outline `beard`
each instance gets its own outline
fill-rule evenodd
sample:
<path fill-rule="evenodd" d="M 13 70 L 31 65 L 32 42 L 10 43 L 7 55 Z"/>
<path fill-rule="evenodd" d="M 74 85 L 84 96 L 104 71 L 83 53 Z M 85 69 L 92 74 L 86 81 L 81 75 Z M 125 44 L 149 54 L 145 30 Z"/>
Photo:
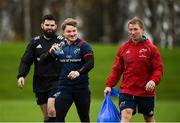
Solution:
<path fill-rule="evenodd" d="M 51 38 L 55 36 L 55 32 L 57 31 L 53 30 L 49 31 L 51 30 L 43 30 L 43 34 L 48 38 Z"/>

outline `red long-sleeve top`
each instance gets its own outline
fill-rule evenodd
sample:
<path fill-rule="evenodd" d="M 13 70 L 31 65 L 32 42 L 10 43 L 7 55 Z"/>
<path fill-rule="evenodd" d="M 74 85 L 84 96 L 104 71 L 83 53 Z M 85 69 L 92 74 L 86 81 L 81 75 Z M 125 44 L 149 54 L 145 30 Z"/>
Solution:
<path fill-rule="evenodd" d="M 126 93 L 135 96 L 143 96 L 141 97 L 153 96 L 155 95 L 155 91 L 151 92 L 147 92 L 145 89 L 145 86 L 148 81 L 152 80 L 154 81 L 156 85 L 158 85 L 162 77 L 163 71 L 163 66 L 161 58 L 159 53 L 157 47 L 150 42 L 149 39 L 144 40 L 146 41 L 141 41 L 136 44 L 136 45 L 130 40 L 127 41 L 119 47 L 113 66 L 112 71 L 106 82 L 106 87 L 111 87 L 115 86 L 118 82 L 122 74 L 123 74 L 122 82 L 121 83 L 120 87 L 121 93 Z"/>

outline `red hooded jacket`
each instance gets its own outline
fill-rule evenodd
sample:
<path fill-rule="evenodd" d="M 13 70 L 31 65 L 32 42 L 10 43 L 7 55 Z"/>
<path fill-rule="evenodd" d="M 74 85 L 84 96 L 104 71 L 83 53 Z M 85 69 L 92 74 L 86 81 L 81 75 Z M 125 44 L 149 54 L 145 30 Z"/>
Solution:
<path fill-rule="evenodd" d="M 146 41 L 141 41 L 137 44 L 135 45 L 131 39 L 127 41 L 119 47 L 116 57 L 116 58 L 113 65 L 112 72 L 108 78 L 106 82 L 106 87 L 111 87 L 115 86 L 118 82 L 122 74 L 123 74 L 122 82 L 121 83 L 120 87 L 121 93 L 126 93 L 135 96 L 147 97 L 148 96 L 155 96 L 155 91 L 151 92 L 147 92 L 145 89 L 146 83 L 152 80 L 154 81 L 156 85 L 158 85 L 162 77 L 163 71 L 163 66 L 161 58 L 159 53 L 157 47 L 150 42 L 149 39 L 144 40 Z"/>

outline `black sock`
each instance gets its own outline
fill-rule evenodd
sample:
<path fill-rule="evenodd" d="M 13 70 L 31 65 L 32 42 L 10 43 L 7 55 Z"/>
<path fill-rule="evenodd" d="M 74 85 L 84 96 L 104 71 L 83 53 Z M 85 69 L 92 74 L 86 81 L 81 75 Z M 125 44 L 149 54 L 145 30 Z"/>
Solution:
<path fill-rule="evenodd" d="M 56 121 L 56 117 L 49 117 L 48 123 L 49 122 L 55 122 Z"/>

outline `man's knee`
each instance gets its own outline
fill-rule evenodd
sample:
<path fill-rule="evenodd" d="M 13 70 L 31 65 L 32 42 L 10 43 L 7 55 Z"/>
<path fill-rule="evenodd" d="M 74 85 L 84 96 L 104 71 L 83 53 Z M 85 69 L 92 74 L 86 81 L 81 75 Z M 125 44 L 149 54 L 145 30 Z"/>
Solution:
<path fill-rule="evenodd" d="M 124 109 L 121 113 L 121 121 L 124 122 L 129 122 L 131 120 L 133 111 L 132 109 Z"/>
<path fill-rule="evenodd" d="M 49 107 L 47 111 L 48 112 L 48 116 L 53 117 L 57 114 L 56 113 L 54 106 L 53 108 L 51 107 Z"/>
<path fill-rule="evenodd" d="M 55 99 L 54 98 L 50 98 L 48 99 L 47 112 L 49 117 L 55 117 L 56 116 L 55 105 Z"/>

